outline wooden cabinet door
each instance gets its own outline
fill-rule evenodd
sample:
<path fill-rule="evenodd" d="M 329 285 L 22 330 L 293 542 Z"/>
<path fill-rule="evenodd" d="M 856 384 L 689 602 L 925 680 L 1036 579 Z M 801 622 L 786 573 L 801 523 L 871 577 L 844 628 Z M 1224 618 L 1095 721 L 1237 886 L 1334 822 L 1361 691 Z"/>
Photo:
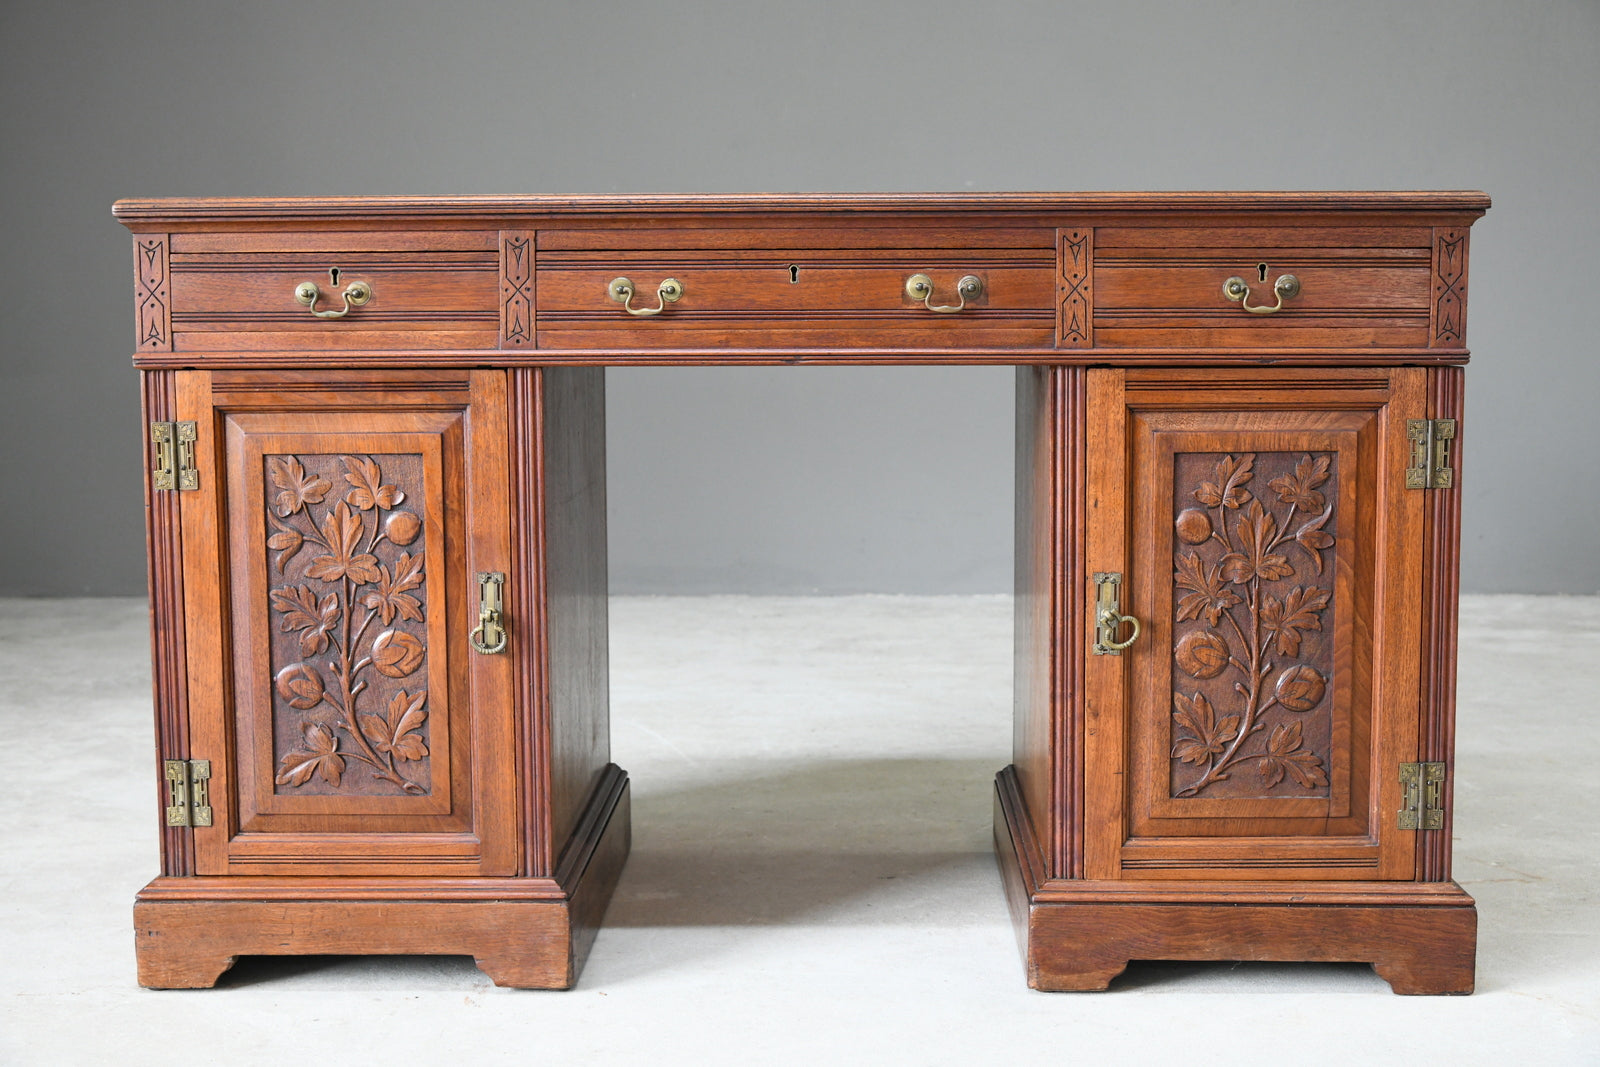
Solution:
<path fill-rule="evenodd" d="M 1418 758 L 1422 491 L 1406 490 L 1406 419 L 1425 415 L 1425 370 L 1413 369 L 1188 370 L 1090 371 L 1085 573 L 1122 573 L 1122 611 L 1140 620 L 1143 633 L 1119 656 L 1086 650 L 1085 871 L 1090 878 L 1410 879 L 1416 876 L 1414 835 L 1396 831 L 1399 763 Z M 1086 613 L 1095 595 L 1092 587 L 1081 592 Z"/>
<path fill-rule="evenodd" d="M 196 874 L 492 875 L 513 873 L 516 861 L 514 730 L 509 656 L 474 653 L 467 639 L 478 618 L 478 573 L 509 570 L 505 376 L 496 371 L 194 372 L 179 375 L 179 417 L 196 420 L 199 489 L 182 495 L 191 754 L 212 762 L 213 827 L 195 830 Z"/>

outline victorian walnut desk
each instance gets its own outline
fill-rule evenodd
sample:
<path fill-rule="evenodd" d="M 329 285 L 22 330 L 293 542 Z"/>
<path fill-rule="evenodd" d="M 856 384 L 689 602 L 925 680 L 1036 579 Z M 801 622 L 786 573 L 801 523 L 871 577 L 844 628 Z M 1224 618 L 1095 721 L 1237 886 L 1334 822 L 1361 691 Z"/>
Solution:
<path fill-rule="evenodd" d="M 1477 914 L 1450 874 L 1460 445 L 1468 228 L 1489 206 L 1479 192 L 225 199 L 124 200 L 114 213 L 135 235 L 137 352 L 151 462 L 147 509 L 162 860 L 134 907 L 140 983 L 156 987 L 209 987 L 240 953 L 465 953 L 500 985 L 563 988 L 573 984 L 629 850 L 629 779 L 609 758 L 603 367 L 640 364 L 1017 364 L 1015 758 L 996 777 L 995 844 L 1033 987 L 1099 990 L 1134 959 L 1370 961 L 1398 993 L 1460 993 L 1472 990 Z"/>

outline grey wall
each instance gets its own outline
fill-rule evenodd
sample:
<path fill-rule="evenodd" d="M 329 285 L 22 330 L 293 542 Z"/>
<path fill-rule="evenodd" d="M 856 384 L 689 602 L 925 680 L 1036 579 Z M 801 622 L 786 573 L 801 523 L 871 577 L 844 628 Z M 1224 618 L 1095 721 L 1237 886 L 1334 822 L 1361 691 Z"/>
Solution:
<path fill-rule="evenodd" d="M 1592 253 L 1600 244 L 1600 5 L 1591 0 L 1361 0 L 1337 3 L 948 2 L 709 3 L 317 2 L 116 2 L 0 5 L 0 184 L 6 228 L 0 259 L 7 312 L 0 324 L 0 593 L 130 593 L 143 591 L 139 433 L 132 349 L 130 242 L 108 213 L 117 196 L 355 193 L 1238 188 L 1483 188 L 1497 206 L 1474 231 L 1467 452 L 1465 586 L 1468 591 L 1598 591 L 1600 351 L 1595 340 Z M 1010 370 L 725 368 L 610 371 L 613 577 L 616 591 L 999 591 L 1010 587 Z"/>

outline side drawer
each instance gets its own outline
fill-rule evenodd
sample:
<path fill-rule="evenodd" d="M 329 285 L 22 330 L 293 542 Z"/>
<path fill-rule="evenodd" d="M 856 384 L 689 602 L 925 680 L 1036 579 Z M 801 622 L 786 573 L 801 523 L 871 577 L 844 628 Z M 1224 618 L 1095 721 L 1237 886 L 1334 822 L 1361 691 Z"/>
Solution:
<path fill-rule="evenodd" d="M 1095 346 L 1108 348 L 1239 349 L 1427 348 L 1430 330 L 1432 230 L 1422 227 L 1368 228 L 1328 227 L 1138 228 L 1104 227 L 1096 229 L 1093 274 Z M 1248 308 L 1273 308 L 1280 296 L 1274 284 L 1288 274 L 1298 281 L 1298 291 L 1284 298 L 1279 309 L 1253 312 Z M 1230 278 L 1240 278 L 1249 290 L 1242 300 L 1229 299 L 1224 287 Z"/>
<path fill-rule="evenodd" d="M 542 231 L 538 236 L 536 332 L 540 348 L 753 349 L 780 347 L 918 349 L 1049 347 L 1054 343 L 1054 252 L 1052 231 L 1000 229 L 952 232 L 917 228 L 869 230 L 842 227 L 805 230 Z M 611 285 L 618 277 L 630 280 L 634 292 L 626 307 L 611 297 Z M 907 282 L 919 273 L 931 281 L 931 292 L 920 300 L 907 291 Z M 663 302 L 659 288 L 669 277 L 679 283 L 678 299 Z M 968 276 L 979 281 L 965 293 L 959 287 Z M 628 309 L 659 309 L 659 314 L 630 314 Z"/>
<path fill-rule="evenodd" d="M 494 349 L 498 342 L 499 261 L 495 231 L 373 232 L 283 232 L 177 233 L 172 236 L 171 271 L 173 349 L 177 351 L 424 349 Z M 364 283 L 370 296 L 345 311 L 345 292 L 355 283 Z M 309 306 L 295 295 L 305 282 L 317 287 L 316 301 Z"/>

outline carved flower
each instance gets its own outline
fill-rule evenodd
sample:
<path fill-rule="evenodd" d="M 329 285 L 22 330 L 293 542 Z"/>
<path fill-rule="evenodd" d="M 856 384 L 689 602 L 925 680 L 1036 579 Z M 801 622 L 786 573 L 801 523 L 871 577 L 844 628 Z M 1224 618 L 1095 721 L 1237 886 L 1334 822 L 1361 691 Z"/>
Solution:
<path fill-rule="evenodd" d="M 1180 668 L 1196 678 L 1207 679 L 1216 677 L 1226 668 L 1229 657 L 1229 648 L 1222 636 L 1210 630 L 1193 630 L 1180 639 L 1175 650 L 1175 659 Z"/>
<path fill-rule="evenodd" d="M 302 727 L 307 750 L 294 750 L 281 757 L 280 772 L 274 780 L 280 785 L 303 785 L 317 772 L 331 786 L 338 787 L 344 768 L 344 758 L 337 754 L 338 743 L 334 733 L 321 723 L 303 723 Z"/>
<path fill-rule="evenodd" d="M 324 539 L 334 554 L 315 557 L 305 573 L 309 577 L 332 582 L 347 577 L 358 584 L 378 581 L 380 574 L 376 557 L 366 553 L 357 553 L 363 528 L 362 520 L 346 503 L 342 502 L 328 512 L 323 527 Z"/>
<path fill-rule="evenodd" d="M 1208 513 L 1204 509 L 1188 508 L 1179 513 L 1175 523 L 1177 535 L 1183 542 L 1193 545 L 1202 544 L 1211 537 L 1213 528 Z"/>
<path fill-rule="evenodd" d="M 1287 773 L 1303 788 L 1310 789 L 1319 785 L 1327 785 L 1328 781 L 1319 757 L 1312 753 L 1301 750 L 1302 734 L 1300 722 L 1274 727 L 1268 742 L 1268 753 L 1258 759 L 1257 766 L 1265 785 L 1270 788 L 1282 781 Z"/>
<path fill-rule="evenodd" d="M 421 600 L 408 594 L 408 590 L 419 588 L 423 583 L 423 557 L 420 553 L 414 557 L 407 553 L 402 553 L 395 563 L 392 577 L 387 565 L 379 565 L 379 576 L 376 590 L 367 593 L 361 601 L 365 607 L 379 611 L 384 625 L 389 626 L 397 614 L 403 618 L 421 622 L 424 617 Z"/>
<path fill-rule="evenodd" d="M 301 531 L 293 526 L 281 522 L 269 512 L 266 517 L 277 532 L 269 537 L 267 543 L 269 548 L 278 551 L 275 563 L 279 572 L 284 573 L 286 565 L 299 551 L 304 543 L 304 537 Z"/>
<path fill-rule="evenodd" d="M 1261 623 L 1264 634 L 1275 637 L 1277 651 L 1282 655 L 1298 657 L 1304 630 L 1322 630 L 1320 614 L 1329 604 L 1331 592 L 1315 587 L 1303 587 L 1295 586 L 1280 603 L 1275 596 L 1268 595 L 1264 601 L 1261 613 Z"/>
<path fill-rule="evenodd" d="M 1326 691 L 1326 679 L 1314 668 L 1304 663 L 1283 670 L 1276 683 L 1275 690 L 1276 701 L 1291 712 L 1306 712 L 1312 710 L 1322 699 Z"/>
<path fill-rule="evenodd" d="M 1224 507 L 1236 509 L 1252 500 L 1252 493 L 1243 487 L 1253 476 L 1254 454 L 1246 454 L 1237 461 L 1230 455 L 1226 455 L 1219 461 L 1215 476 L 1216 482 L 1203 482 L 1194 493 L 1195 498 L 1209 507 Z"/>
<path fill-rule="evenodd" d="M 320 503 L 333 485 L 319 475 L 308 475 L 298 458 L 291 456 L 267 456 L 268 469 L 273 482 L 281 491 L 275 495 L 274 505 L 280 517 L 285 517 L 299 511 L 308 504 Z"/>
<path fill-rule="evenodd" d="M 404 510 L 396 510 L 385 519 L 384 532 L 388 540 L 399 547 L 411 544 L 421 531 L 421 522 L 414 513 Z"/>
<path fill-rule="evenodd" d="M 392 678 L 401 678 L 414 672 L 421 663 L 424 655 L 424 647 L 420 640 L 410 633 L 394 630 L 385 630 L 375 639 L 372 649 L 372 659 L 379 673 Z"/>
<path fill-rule="evenodd" d="M 1176 619 L 1182 621 L 1196 618 L 1203 613 L 1213 627 L 1219 625 L 1223 613 L 1242 602 L 1240 597 L 1228 590 L 1217 567 L 1207 568 L 1197 554 L 1191 553 L 1178 557 L 1174 578 L 1176 587 L 1191 591 L 1180 599 Z"/>
<path fill-rule="evenodd" d="M 427 746 L 416 732 L 427 717 L 422 708 L 426 698 L 426 691 L 420 692 L 414 697 L 409 697 L 403 689 L 390 700 L 385 718 L 371 713 L 360 715 L 362 731 L 379 751 L 392 753 L 401 760 L 420 760 L 428 755 Z"/>
<path fill-rule="evenodd" d="M 1330 475 L 1331 456 L 1325 455 L 1314 457 L 1308 454 L 1297 464 L 1294 473 L 1283 475 L 1269 482 L 1269 486 L 1277 493 L 1280 502 L 1288 503 L 1303 511 L 1319 511 L 1324 507 L 1325 497 L 1317 488 L 1327 481 Z"/>
<path fill-rule="evenodd" d="M 313 593 L 303 585 L 270 591 L 269 597 L 275 610 L 283 614 L 281 628 L 283 632 L 300 631 L 299 644 L 301 657 L 309 657 L 325 650 L 329 644 L 331 631 L 341 621 L 343 613 L 336 595 L 331 592 L 319 602 Z"/>
<path fill-rule="evenodd" d="M 317 705 L 324 697 L 325 687 L 322 679 L 316 670 L 302 661 L 285 667 L 276 675 L 275 684 L 278 694 L 294 708 L 301 710 L 307 710 Z"/>
<path fill-rule="evenodd" d="M 1331 516 L 1333 506 L 1331 502 L 1318 516 L 1302 525 L 1296 532 L 1295 540 L 1312 558 L 1316 566 L 1318 575 L 1322 573 L 1323 564 L 1319 551 L 1335 544 L 1335 537 L 1322 529 Z"/>
<path fill-rule="evenodd" d="M 1256 502 L 1252 503 L 1247 515 L 1239 520 L 1235 527 L 1244 552 L 1231 552 L 1223 556 L 1219 563 L 1222 573 L 1235 584 L 1247 584 L 1252 578 L 1259 577 L 1266 580 L 1277 580 L 1294 573 L 1286 557 L 1269 552 L 1277 529 L 1276 519 Z"/>
<path fill-rule="evenodd" d="M 1196 692 L 1192 700 L 1175 691 L 1174 696 L 1175 706 L 1173 717 L 1175 724 L 1190 733 L 1193 737 L 1180 735 L 1171 754 L 1184 762 L 1200 765 L 1222 754 L 1227 744 L 1233 740 L 1241 721 L 1240 716 L 1226 716 L 1218 723 L 1211 705 L 1203 694 Z"/>
<path fill-rule="evenodd" d="M 381 484 L 381 473 L 378 464 L 369 458 L 347 455 L 342 458 L 348 472 L 344 476 L 353 488 L 344 499 L 363 512 L 376 507 L 387 510 L 405 499 L 405 494 L 394 484 Z"/>

